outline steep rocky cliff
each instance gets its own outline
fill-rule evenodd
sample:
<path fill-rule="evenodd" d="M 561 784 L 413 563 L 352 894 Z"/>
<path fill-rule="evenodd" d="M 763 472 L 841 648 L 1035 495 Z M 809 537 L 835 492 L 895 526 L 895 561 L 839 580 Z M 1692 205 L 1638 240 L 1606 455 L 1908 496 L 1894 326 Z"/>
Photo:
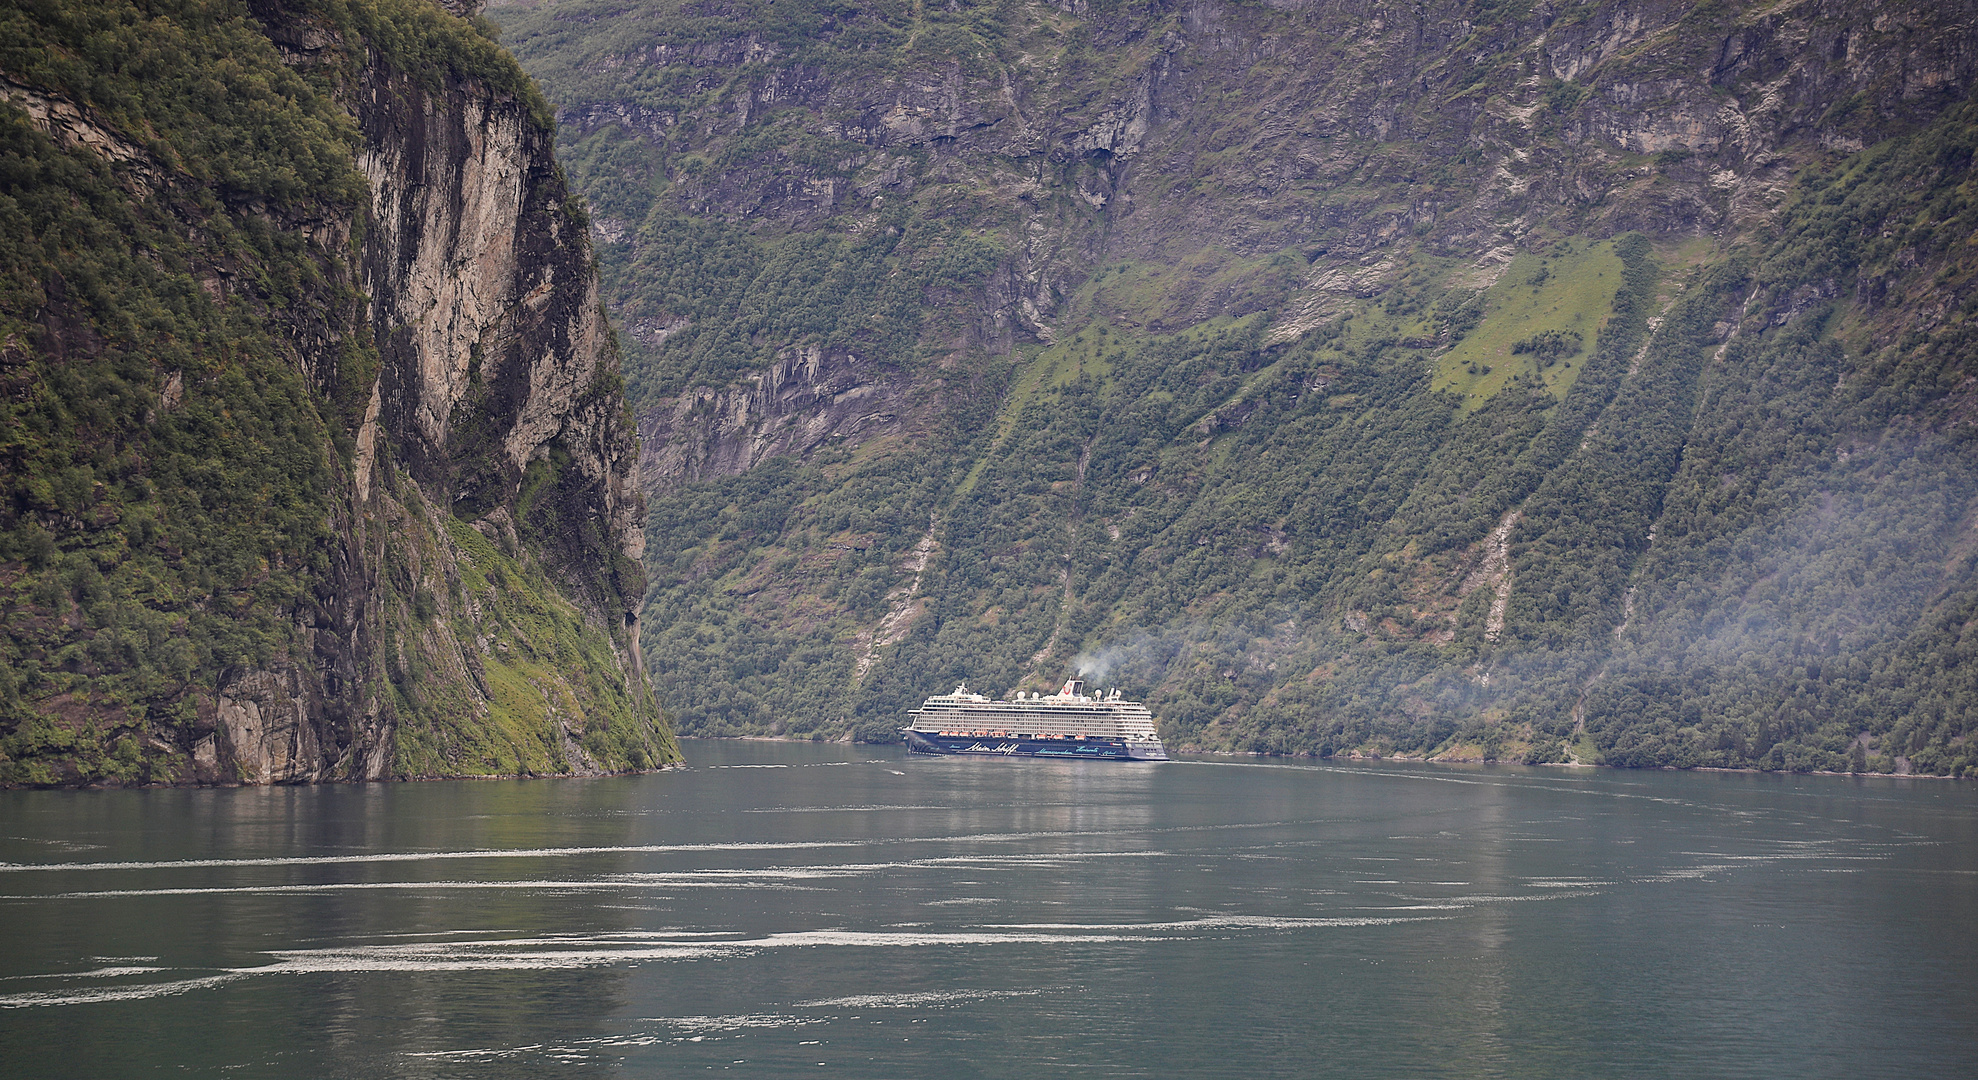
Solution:
<path fill-rule="evenodd" d="M 1971 3 L 1304 2 L 805 4 L 561 1 L 496 8 L 507 41 L 558 102 L 566 165 L 593 203 L 608 300 L 628 327 L 627 373 L 647 442 L 643 481 L 652 499 L 646 653 L 687 730 L 889 734 L 904 706 L 963 677 L 989 687 L 1053 686 L 1069 666 L 1103 669 L 1146 696 L 1177 742 L 1223 748 L 1800 768 L 1971 769 L 1974 476 L 1968 418 L 1973 359 L 1960 334 L 1972 300 L 1967 204 L 1977 39 Z"/>
<path fill-rule="evenodd" d="M 9 96 L 7 368 L 6 618 L 0 780 L 16 783 L 317 781 L 460 775 L 584 773 L 652 767 L 677 756 L 642 673 L 637 639 L 644 507 L 632 479 L 638 450 L 593 269 L 584 213 L 566 193 L 541 95 L 466 15 L 420 1 L 163 1 L 14 13 L 0 60 Z M 70 214 L 51 189 L 64 184 L 87 199 L 85 214 Z"/>

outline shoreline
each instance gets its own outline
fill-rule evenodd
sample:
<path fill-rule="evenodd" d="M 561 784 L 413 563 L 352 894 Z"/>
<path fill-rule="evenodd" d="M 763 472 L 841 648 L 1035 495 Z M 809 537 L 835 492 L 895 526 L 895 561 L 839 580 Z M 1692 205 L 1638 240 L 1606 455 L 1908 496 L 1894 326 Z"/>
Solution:
<path fill-rule="evenodd" d="M 1754 775 L 1817 776 L 1961 781 L 1978 778 L 1924 773 L 1843 772 L 1824 770 L 1802 772 L 1716 766 L 1697 766 L 1682 768 L 1674 766 L 1626 767 L 1576 761 L 1532 763 L 1476 758 L 1434 758 L 1404 755 L 1369 755 L 1357 751 L 1325 757 L 1306 754 L 1275 754 L 1253 751 L 1224 751 L 1195 748 L 1175 748 L 1175 753 L 1325 762 L 1403 762 L 1413 764 L 1509 765 L 1530 768 L 1595 769 L 1626 771 L 1712 772 Z M 675 738 L 715 741 L 748 741 L 806 743 L 826 745 L 890 746 L 896 743 L 872 743 L 849 739 L 816 739 L 783 735 L 679 735 Z"/>

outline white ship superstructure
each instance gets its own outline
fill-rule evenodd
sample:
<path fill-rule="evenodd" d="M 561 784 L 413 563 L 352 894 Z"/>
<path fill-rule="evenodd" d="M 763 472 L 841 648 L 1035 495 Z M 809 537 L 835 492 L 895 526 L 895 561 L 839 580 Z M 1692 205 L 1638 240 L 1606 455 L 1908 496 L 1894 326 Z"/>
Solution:
<path fill-rule="evenodd" d="M 905 732 L 910 750 L 928 753 L 974 753 L 1013 756 L 1082 757 L 1148 760 L 1167 760 L 1151 714 L 1140 702 L 1123 700 L 1118 688 L 1097 696 L 1086 696 L 1082 679 L 1069 679 L 1057 694 L 1018 693 L 1010 700 L 993 700 L 960 685 L 951 693 L 927 698 L 920 709 L 910 711 L 915 720 Z"/>

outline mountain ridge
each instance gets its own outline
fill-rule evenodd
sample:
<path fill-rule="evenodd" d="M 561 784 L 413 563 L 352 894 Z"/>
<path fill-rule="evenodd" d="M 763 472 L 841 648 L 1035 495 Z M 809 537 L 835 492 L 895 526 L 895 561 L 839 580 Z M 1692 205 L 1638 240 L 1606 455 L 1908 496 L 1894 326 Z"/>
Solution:
<path fill-rule="evenodd" d="M 1376 4 L 618 4 L 563 0 L 493 9 L 509 44 L 558 103 L 566 167 L 592 203 L 607 299 L 622 323 L 650 500 L 646 655 L 685 732 L 890 736 L 904 707 L 954 683 L 1048 689 L 1082 658 L 1111 654 L 1176 745 L 1289 753 L 1365 753 L 1792 769 L 1968 772 L 1972 496 L 1968 446 L 1970 259 L 1952 240 L 1965 226 L 1975 39 L 1970 5 L 1799 3 Z"/>

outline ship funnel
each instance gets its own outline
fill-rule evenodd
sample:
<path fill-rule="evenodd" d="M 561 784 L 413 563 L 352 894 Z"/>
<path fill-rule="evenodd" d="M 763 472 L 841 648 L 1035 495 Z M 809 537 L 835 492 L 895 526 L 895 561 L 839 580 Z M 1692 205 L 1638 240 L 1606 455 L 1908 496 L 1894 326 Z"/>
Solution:
<path fill-rule="evenodd" d="M 1059 692 L 1061 696 L 1070 697 L 1081 696 L 1085 682 L 1077 678 L 1069 678 Z"/>

